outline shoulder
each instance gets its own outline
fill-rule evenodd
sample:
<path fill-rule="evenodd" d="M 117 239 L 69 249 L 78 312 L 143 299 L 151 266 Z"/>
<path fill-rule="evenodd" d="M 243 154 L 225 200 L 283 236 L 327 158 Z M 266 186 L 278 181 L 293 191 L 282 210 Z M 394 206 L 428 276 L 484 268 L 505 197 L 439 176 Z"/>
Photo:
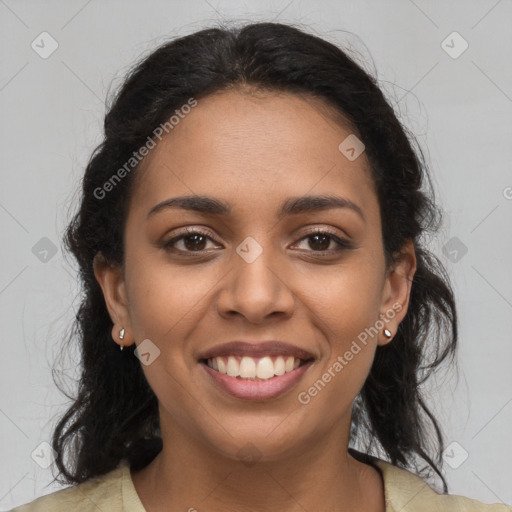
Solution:
<path fill-rule="evenodd" d="M 41 512 L 45 511 L 60 512 L 70 512 L 87 512 L 101 510 L 112 512 L 121 512 L 128 509 L 125 505 L 130 505 L 129 512 L 144 512 L 141 504 L 129 483 L 130 478 L 129 467 L 126 461 L 122 461 L 116 469 L 104 475 L 90 479 L 80 484 L 64 488 L 36 499 L 29 503 L 15 508 L 10 512 Z"/>
<path fill-rule="evenodd" d="M 383 475 L 386 501 L 386 512 L 430 512 L 434 510 L 441 512 L 512 512 L 512 507 L 503 503 L 485 504 L 479 501 L 462 496 L 454 495 L 439 494 L 429 487 L 427 483 L 410 471 L 400 468 L 380 459 L 374 459 L 374 463 L 380 470 Z"/>

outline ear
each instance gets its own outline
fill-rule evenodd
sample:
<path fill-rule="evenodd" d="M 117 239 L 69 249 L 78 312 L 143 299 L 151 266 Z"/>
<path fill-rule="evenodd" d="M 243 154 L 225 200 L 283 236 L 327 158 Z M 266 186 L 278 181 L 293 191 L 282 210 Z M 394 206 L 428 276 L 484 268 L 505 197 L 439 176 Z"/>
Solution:
<path fill-rule="evenodd" d="M 113 323 L 112 334 L 113 340 L 121 346 L 128 346 L 133 343 L 133 339 L 124 278 L 123 272 L 121 267 L 108 263 L 100 251 L 94 258 L 93 265 L 95 277 L 102 289 L 109 314 Z M 119 337 L 119 333 L 122 328 L 126 329 L 122 341 Z"/>
<path fill-rule="evenodd" d="M 408 240 L 397 255 L 395 255 L 393 263 L 388 270 L 383 288 L 380 317 L 385 326 L 379 331 L 378 342 L 379 345 L 385 345 L 391 342 L 398 329 L 400 323 L 406 315 L 409 302 L 413 279 L 417 266 L 416 254 L 412 240 Z M 384 336 L 384 329 L 388 329 L 391 333 L 391 337 Z"/>

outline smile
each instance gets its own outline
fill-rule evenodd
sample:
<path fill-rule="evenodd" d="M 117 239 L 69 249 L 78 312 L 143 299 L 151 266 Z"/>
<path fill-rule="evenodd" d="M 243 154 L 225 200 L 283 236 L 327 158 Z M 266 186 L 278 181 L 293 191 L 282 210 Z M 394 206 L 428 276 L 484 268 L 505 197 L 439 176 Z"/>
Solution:
<path fill-rule="evenodd" d="M 234 397 L 247 400 L 270 400 L 278 397 L 290 389 L 298 382 L 313 363 L 313 358 L 305 360 L 291 356 L 264 356 L 259 358 L 247 356 L 233 356 L 214 357 L 200 360 L 201 365 L 217 388 Z"/>
<path fill-rule="evenodd" d="M 237 377 L 245 379 L 256 379 L 265 380 L 291 372 L 306 361 L 292 356 L 265 356 L 257 358 L 248 356 L 237 356 L 231 355 L 226 357 L 215 357 L 207 359 L 206 364 L 211 368 L 218 371 L 222 374 L 226 374 L 232 377 Z"/>

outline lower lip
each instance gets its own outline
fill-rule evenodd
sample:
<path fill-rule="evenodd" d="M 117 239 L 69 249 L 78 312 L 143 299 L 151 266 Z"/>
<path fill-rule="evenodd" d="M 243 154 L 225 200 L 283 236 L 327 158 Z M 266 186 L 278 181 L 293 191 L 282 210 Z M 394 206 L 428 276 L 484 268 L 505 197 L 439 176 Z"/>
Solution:
<path fill-rule="evenodd" d="M 276 398 L 283 394 L 294 386 L 302 377 L 314 361 L 310 361 L 292 371 L 266 380 L 255 380 L 239 379 L 219 372 L 213 369 L 204 363 L 200 363 L 216 385 L 220 387 L 226 393 L 237 398 L 248 400 L 268 400 Z"/>

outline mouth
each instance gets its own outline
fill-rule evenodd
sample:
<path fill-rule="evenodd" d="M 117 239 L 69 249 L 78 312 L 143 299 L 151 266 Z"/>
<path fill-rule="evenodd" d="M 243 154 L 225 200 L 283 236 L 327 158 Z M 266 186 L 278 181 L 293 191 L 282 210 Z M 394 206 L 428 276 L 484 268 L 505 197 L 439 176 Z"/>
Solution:
<path fill-rule="evenodd" d="M 304 349 L 282 341 L 269 340 L 256 343 L 247 341 L 233 341 L 207 349 L 199 355 L 198 360 L 206 375 L 208 384 L 213 384 L 214 388 L 238 399 L 263 401 L 277 398 L 289 391 L 293 388 L 313 364 L 316 359 L 312 353 Z"/>
<path fill-rule="evenodd" d="M 200 365 L 205 371 L 208 384 L 213 384 L 214 389 L 219 390 L 223 393 L 235 398 L 248 401 L 267 401 L 277 399 L 289 392 L 297 385 L 314 362 L 315 358 L 302 359 L 291 356 L 264 356 L 260 358 L 245 356 L 218 356 L 200 360 Z"/>
<path fill-rule="evenodd" d="M 313 357 L 305 359 L 292 356 L 280 355 L 265 355 L 261 357 L 257 357 L 233 355 L 227 355 L 200 359 L 200 363 L 207 366 L 214 371 L 219 373 L 239 380 L 260 381 L 264 381 L 288 374 L 309 363 L 314 361 Z"/>

